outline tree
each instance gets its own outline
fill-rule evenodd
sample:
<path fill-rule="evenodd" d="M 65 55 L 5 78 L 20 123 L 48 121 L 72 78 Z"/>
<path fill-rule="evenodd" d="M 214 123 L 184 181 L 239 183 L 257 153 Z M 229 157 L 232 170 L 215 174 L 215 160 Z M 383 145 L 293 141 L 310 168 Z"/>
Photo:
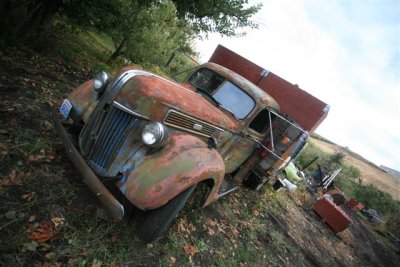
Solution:
<path fill-rule="evenodd" d="M 226 36 L 235 36 L 242 35 L 244 32 L 237 32 L 237 29 L 246 27 L 255 28 L 259 27 L 256 23 L 250 20 L 253 15 L 259 11 L 262 5 L 258 4 L 246 7 L 248 0 L 204 0 L 200 1 L 186 0 L 173 0 L 177 9 L 177 17 L 185 20 L 189 22 L 196 33 L 203 33 L 207 34 L 212 32 L 216 32 Z"/>
<path fill-rule="evenodd" d="M 175 50 L 180 49 L 190 54 L 193 54 L 191 43 L 194 36 L 192 32 L 185 21 L 181 20 L 176 17 L 176 9 L 174 3 L 169 0 L 163 0 L 165 1 L 160 1 L 139 13 L 136 20 L 142 26 L 140 31 L 135 32 L 127 38 L 125 56 L 136 62 L 142 62 L 159 65 L 164 65 L 167 60 Z"/>
<path fill-rule="evenodd" d="M 11 43 L 19 42 L 22 43 L 34 42 L 49 34 L 51 30 L 52 21 L 54 16 L 59 10 L 64 3 L 65 0 L 5 0 L 0 2 L 0 35 L 3 41 Z"/>
<path fill-rule="evenodd" d="M 111 62 L 119 56 L 123 54 L 128 58 L 137 63 L 147 61 L 150 63 L 158 63 L 162 64 L 161 60 L 165 60 L 175 50 L 179 48 L 187 51 L 193 53 L 189 44 L 192 39 L 193 33 L 185 21 L 176 17 L 176 9 L 174 3 L 169 0 L 142 1 L 138 0 L 116 0 L 112 1 L 104 0 L 99 0 L 94 2 L 88 1 L 75 1 L 65 6 L 63 13 L 69 20 L 72 23 L 78 27 L 100 31 L 110 36 L 115 45 L 115 49 L 110 57 L 109 62 Z"/>
<path fill-rule="evenodd" d="M 117 57 L 122 54 L 129 37 L 136 34 L 145 26 L 137 22 L 138 14 L 152 4 L 152 1 L 132 0 L 116 0 L 112 1 L 104 0 L 89 1 L 75 1 L 71 2 L 64 7 L 62 14 L 68 18 L 68 22 L 80 29 L 100 31 L 111 37 L 115 45 L 116 49 L 110 59 L 113 60 Z"/>
<path fill-rule="evenodd" d="M 178 48 L 189 54 L 195 54 L 192 50 L 191 41 L 201 33 L 219 32 L 221 35 L 232 36 L 243 34 L 235 31 L 238 28 L 251 27 L 252 29 L 258 25 L 249 19 L 261 8 L 260 4 L 248 6 L 246 0 L 208 0 L 200 1 L 178 0 L 44 0 L 5 0 L 0 2 L 0 33 L 3 40 L 7 38 L 17 40 L 32 47 L 33 42 L 37 42 L 43 37 L 47 37 L 51 32 L 55 19 L 67 22 L 68 28 L 90 30 L 102 32 L 111 37 L 115 45 L 115 49 L 112 54 L 109 61 L 113 60 L 124 53 L 135 62 L 142 62 L 146 59 L 150 59 L 150 62 L 159 64 Z"/>

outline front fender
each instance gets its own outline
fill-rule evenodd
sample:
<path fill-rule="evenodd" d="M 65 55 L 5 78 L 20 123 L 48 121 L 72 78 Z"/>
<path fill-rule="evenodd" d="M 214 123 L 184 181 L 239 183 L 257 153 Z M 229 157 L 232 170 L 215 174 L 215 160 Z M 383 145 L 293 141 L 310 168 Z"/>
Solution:
<path fill-rule="evenodd" d="M 72 107 L 70 115 L 75 122 L 80 122 L 78 121 L 82 120 L 86 123 L 93 112 L 98 102 L 97 98 L 97 94 L 93 91 L 93 80 L 89 80 L 76 88 L 68 95 L 68 100 L 72 103 Z"/>
<path fill-rule="evenodd" d="M 162 206 L 179 194 L 191 186 L 204 180 L 211 179 L 214 181 L 213 187 L 204 204 L 205 207 L 217 198 L 217 194 L 225 173 L 225 167 L 224 162 L 219 153 L 214 149 L 210 149 L 205 142 L 194 136 L 185 134 L 174 134 L 170 136 L 170 143 L 160 150 L 149 155 L 144 156 L 135 163 L 129 174 L 125 174 L 125 180 L 119 182 L 118 186 L 122 192 L 130 202 L 142 210 L 153 209 Z"/>

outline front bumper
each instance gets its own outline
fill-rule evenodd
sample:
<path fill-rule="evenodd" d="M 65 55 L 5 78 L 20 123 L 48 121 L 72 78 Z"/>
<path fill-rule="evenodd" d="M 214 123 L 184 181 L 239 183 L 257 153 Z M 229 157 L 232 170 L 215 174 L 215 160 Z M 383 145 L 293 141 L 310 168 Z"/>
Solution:
<path fill-rule="evenodd" d="M 90 168 L 80 154 L 71 141 L 68 137 L 67 133 L 60 120 L 58 116 L 58 112 L 56 109 L 52 109 L 53 117 L 56 131 L 65 147 L 68 155 L 70 159 L 83 177 L 85 182 L 90 189 L 97 197 L 104 206 L 107 209 L 114 220 L 122 220 L 124 216 L 125 212 L 124 207 L 109 191 L 103 184 L 96 175 Z"/>

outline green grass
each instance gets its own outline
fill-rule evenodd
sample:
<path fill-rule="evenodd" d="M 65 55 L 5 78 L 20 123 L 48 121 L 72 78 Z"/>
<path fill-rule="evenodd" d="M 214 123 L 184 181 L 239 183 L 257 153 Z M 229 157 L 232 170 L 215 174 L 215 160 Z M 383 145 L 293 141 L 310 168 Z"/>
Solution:
<path fill-rule="evenodd" d="M 314 132 L 311 136 L 311 137 L 316 139 L 319 140 L 320 140 L 327 143 L 335 145 L 337 144 L 333 142 L 328 139 L 325 138 L 315 133 Z"/>
<path fill-rule="evenodd" d="M 80 70 L 84 66 L 89 66 L 94 73 L 101 70 L 112 72 L 123 65 L 121 62 L 117 62 L 115 66 L 111 66 L 106 63 L 111 54 L 108 45 L 103 45 L 109 43 L 106 37 L 92 32 L 86 33 L 79 32 L 77 33 L 71 33 L 66 36 L 63 36 L 57 43 L 57 54 L 63 57 L 67 61 L 68 65 Z"/>
<path fill-rule="evenodd" d="M 19 136 L 18 138 L 21 145 L 18 149 L 20 151 L 25 154 L 34 154 L 42 151 L 47 149 L 51 149 L 54 145 L 55 141 L 46 137 L 43 137 L 40 135 L 35 130 L 27 128 L 22 128 L 19 132 Z"/>

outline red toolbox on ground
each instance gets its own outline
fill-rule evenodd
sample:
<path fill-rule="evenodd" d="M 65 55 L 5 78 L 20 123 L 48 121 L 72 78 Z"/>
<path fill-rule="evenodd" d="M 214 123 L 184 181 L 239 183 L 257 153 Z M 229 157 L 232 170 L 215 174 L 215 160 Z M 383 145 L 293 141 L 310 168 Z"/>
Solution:
<path fill-rule="evenodd" d="M 356 212 L 366 207 L 364 206 L 366 205 L 364 205 L 355 199 L 351 199 L 345 202 L 345 203 L 349 208 L 355 212 Z"/>
<path fill-rule="evenodd" d="M 352 221 L 346 213 L 342 210 L 331 200 L 328 198 L 324 197 L 316 201 L 317 202 L 313 206 L 313 210 L 321 217 L 322 221 L 326 223 L 335 233 L 341 232 L 348 228 Z"/>

